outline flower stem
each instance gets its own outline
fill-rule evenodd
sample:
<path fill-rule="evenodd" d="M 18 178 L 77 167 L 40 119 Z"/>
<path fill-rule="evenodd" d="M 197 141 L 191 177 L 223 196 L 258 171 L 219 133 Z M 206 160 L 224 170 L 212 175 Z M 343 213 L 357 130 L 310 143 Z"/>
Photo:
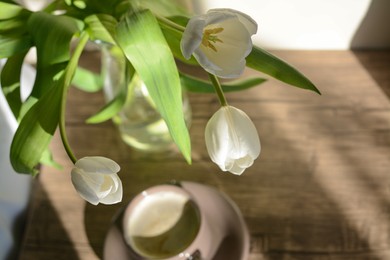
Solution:
<path fill-rule="evenodd" d="M 88 41 L 89 37 L 88 33 L 84 31 L 81 35 L 77 46 L 65 70 L 63 78 L 63 93 L 61 103 L 60 120 L 59 125 L 60 135 L 66 152 L 73 163 L 76 163 L 77 159 L 74 154 L 69 144 L 66 133 L 65 126 L 65 118 L 66 104 L 68 89 L 70 85 L 76 69 L 77 67 L 78 61 L 85 46 Z"/>
<path fill-rule="evenodd" d="M 223 91 L 220 83 L 218 79 L 214 74 L 208 73 L 210 80 L 211 81 L 218 96 L 221 106 L 227 106 L 228 104 Z"/>
<path fill-rule="evenodd" d="M 156 16 L 157 19 L 161 25 L 169 28 L 173 28 L 181 32 L 184 32 L 185 29 L 186 28 L 164 17 L 160 16 Z"/>

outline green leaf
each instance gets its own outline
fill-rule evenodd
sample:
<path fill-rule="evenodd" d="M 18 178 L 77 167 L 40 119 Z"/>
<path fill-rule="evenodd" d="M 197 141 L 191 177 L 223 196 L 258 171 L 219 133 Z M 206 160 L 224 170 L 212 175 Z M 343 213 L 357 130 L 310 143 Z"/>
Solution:
<path fill-rule="evenodd" d="M 320 92 L 311 81 L 300 72 L 296 69 L 284 61 L 262 49 L 257 47 L 253 47 L 252 51 L 246 59 L 246 65 L 249 67 L 267 74 L 277 79 L 290 85 L 305 89 L 311 90 L 320 94 Z"/>
<path fill-rule="evenodd" d="M 7 19 L 9 20 L 0 21 L 0 32 L 3 36 L 5 34 L 12 35 L 19 35 L 26 31 L 25 25 L 26 21 L 26 19 L 24 16 L 23 18 Z"/>
<path fill-rule="evenodd" d="M 63 169 L 62 165 L 55 161 L 53 157 L 52 152 L 48 149 L 46 149 L 43 153 L 41 158 L 39 162 L 45 165 L 50 166 L 59 170 L 61 170 Z"/>
<path fill-rule="evenodd" d="M 15 117 L 18 119 L 22 103 L 20 92 L 20 81 L 21 71 L 25 56 L 26 53 L 22 53 L 13 56 L 8 59 L 1 72 L 1 84 L 2 90 L 7 101 Z"/>
<path fill-rule="evenodd" d="M 171 16 L 166 19 L 168 19 L 173 22 L 185 28 L 188 23 L 189 19 L 187 16 L 177 15 L 173 16 Z"/>
<path fill-rule="evenodd" d="M 192 92 L 205 93 L 215 93 L 213 85 L 207 81 L 197 78 L 181 73 L 180 75 L 182 84 L 186 89 Z M 224 92 L 230 92 L 239 91 L 254 87 L 264 83 L 267 79 L 261 78 L 254 77 L 256 78 L 250 78 L 239 80 L 232 81 L 221 85 Z"/>
<path fill-rule="evenodd" d="M 40 161 L 55 131 L 60 119 L 61 112 L 62 96 L 66 87 L 69 85 L 76 69 L 78 58 L 82 50 L 77 46 L 72 58 L 69 62 L 69 49 L 65 53 L 64 46 L 68 46 L 72 35 L 69 36 L 70 24 L 64 25 L 66 29 L 60 30 L 61 27 L 56 28 L 59 32 L 54 33 L 50 26 L 54 26 L 55 24 L 44 25 L 44 21 L 49 22 L 53 22 L 54 16 L 38 13 L 34 13 L 31 17 L 29 27 L 36 23 L 38 31 L 34 35 L 37 45 L 38 57 L 42 58 L 40 59 L 41 73 L 43 68 L 50 72 L 50 79 L 45 82 L 46 91 L 41 91 L 39 100 L 34 96 L 30 99 L 35 102 L 22 118 L 11 145 L 11 150 L 10 155 L 11 159 L 11 163 L 15 171 L 22 173 L 29 173 L 33 175 L 38 173 L 37 169 L 35 168 Z M 60 45 L 57 55 L 53 49 L 48 51 L 52 55 L 42 54 L 43 50 L 38 49 L 48 45 L 47 39 L 53 40 L 52 44 L 56 42 Z M 83 36 L 80 40 L 83 47 L 88 39 L 87 34 L 83 34 Z M 47 29 L 47 36 L 39 40 L 37 36 L 44 36 L 42 30 Z M 67 44 L 58 42 L 59 39 L 68 40 Z M 66 18 L 58 20 L 65 22 L 70 21 Z M 66 70 L 59 69 L 66 66 Z M 41 56 L 38 55 L 41 51 Z M 32 102 L 25 102 L 30 104 Z"/>
<path fill-rule="evenodd" d="M 35 169 L 48 145 L 54 133 L 59 121 L 60 111 L 60 107 L 63 89 L 62 85 L 57 82 L 56 86 L 54 86 L 39 99 L 26 114 L 21 121 L 12 141 L 10 155 L 12 165 L 15 171 L 21 173 L 27 173 L 35 175 L 39 172 Z"/>
<path fill-rule="evenodd" d="M 17 16 L 22 14 L 27 11 L 19 5 L 2 2 L 0 2 L 0 20 L 7 19 L 9 19 Z"/>
<path fill-rule="evenodd" d="M 91 40 L 100 40 L 105 42 L 114 44 L 115 42 L 113 38 L 115 34 L 115 29 L 117 25 L 117 22 L 115 18 L 109 15 L 103 14 L 97 14 L 99 15 L 94 15 L 88 16 L 85 20 L 85 21 L 88 26 L 91 37 Z"/>
<path fill-rule="evenodd" d="M 74 34 L 81 31 L 83 26 L 80 21 L 70 17 L 53 15 L 42 12 L 36 12 L 31 15 L 27 23 L 28 29 L 32 35 L 37 48 L 37 54 L 41 65 L 50 65 L 68 61 L 70 56 L 69 51 L 70 41 Z"/>
<path fill-rule="evenodd" d="M 110 119 L 114 116 L 121 110 L 124 105 L 126 101 L 126 91 L 122 91 L 108 103 L 97 113 L 86 120 L 87 123 L 94 124 L 101 123 Z"/>
<path fill-rule="evenodd" d="M 101 123 L 110 119 L 114 117 L 123 107 L 128 99 L 132 98 L 131 91 L 129 93 L 128 89 L 133 89 L 136 83 L 137 85 L 137 80 L 134 81 L 135 71 L 132 65 L 126 60 L 126 71 L 125 75 L 124 84 L 119 90 L 115 97 L 106 104 L 103 108 L 99 110 L 99 112 L 92 116 L 85 121 L 92 124 Z"/>
<path fill-rule="evenodd" d="M 87 92 L 96 92 L 102 89 L 103 84 L 101 76 L 86 69 L 79 67 L 76 70 L 74 77 L 72 81 L 72 85 L 73 85 L 79 89 L 84 91 Z"/>
<path fill-rule="evenodd" d="M 189 135 L 184 119 L 183 112 L 180 79 L 172 53 L 162 33 L 157 21 L 150 11 L 142 11 L 134 14 L 127 14 L 117 27 L 117 42 L 124 52 L 127 58 L 145 83 L 152 98 L 158 110 L 164 119 L 169 129 L 173 139 L 188 162 L 191 163 L 191 147 Z"/>
<path fill-rule="evenodd" d="M 0 58 L 7 58 L 12 56 L 18 53 L 25 52 L 31 47 L 31 40 L 28 34 L 24 35 L 20 35 L 16 36 L 12 35 L 0 35 Z"/>
<path fill-rule="evenodd" d="M 41 12 L 36 12 L 31 15 L 27 23 L 28 30 L 33 37 L 37 50 L 37 74 L 32 93 L 31 96 L 38 98 L 50 89 L 59 73 L 64 70 L 70 57 L 70 43 L 73 36 L 81 30 L 81 25 L 79 21 L 67 16 L 57 16 Z"/>
<path fill-rule="evenodd" d="M 153 13 L 158 15 L 161 16 L 169 16 L 183 14 L 188 13 L 188 9 L 186 5 L 185 1 L 160 0 L 156 1 L 157 0 L 142 0 L 141 2 L 140 0 L 140 5 L 146 9 L 150 9 Z"/>

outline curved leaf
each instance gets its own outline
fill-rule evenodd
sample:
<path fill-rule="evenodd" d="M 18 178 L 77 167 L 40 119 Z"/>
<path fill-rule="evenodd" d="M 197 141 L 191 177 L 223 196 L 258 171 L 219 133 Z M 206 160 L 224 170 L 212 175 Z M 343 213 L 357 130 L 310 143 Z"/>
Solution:
<path fill-rule="evenodd" d="M 58 16 L 49 14 L 42 12 L 36 12 L 31 15 L 27 23 L 28 30 L 32 36 L 37 49 L 37 74 L 32 93 L 30 94 L 34 97 L 38 98 L 50 89 L 59 73 L 64 70 L 70 58 L 70 43 L 73 36 L 81 30 L 81 25 L 79 21 L 67 16 Z"/>
<path fill-rule="evenodd" d="M 102 89 L 103 84 L 101 76 L 79 66 L 76 70 L 74 77 L 72 80 L 72 85 L 73 85 L 79 89 L 84 91 L 87 92 L 96 92 Z"/>
<path fill-rule="evenodd" d="M 35 175 L 39 172 L 35 168 L 41 159 L 44 161 L 48 158 L 44 154 L 51 139 L 60 121 L 63 95 L 69 85 L 77 67 L 77 64 L 83 48 L 88 40 L 88 34 L 85 33 L 81 35 L 78 45 L 75 50 L 72 57 L 68 63 L 66 69 L 59 73 L 60 76 L 58 80 L 54 81 L 52 86 L 43 94 L 27 112 L 22 119 L 12 141 L 10 155 L 11 159 L 11 163 L 15 171 L 22 173 L 29 173 Z M 64 126 L 64 121 L 61 121 L 61 126 Z"/>
<path fill-rule="evenodd" d="M 70 57 L 69 50 L 70 41 L 74 34 L 82 30 L 82 24 L 80 21 L 70 17 L 53 15 L 42 12 L 36 12 L 31 15 L 27 23 L 28 29 L 31 34 L 32 35 L 37 48 L 37 53 L 40 65 L 50 65 L 68 61 Z"/>
<path fill-rule="evenodd" d="M 266 51 L 260 48 L 254 46 L 252 51 L 246 59 L 246 65 L 256 70 L 267 74 L 277 79 L 290 85 L 305 89 L 311 90 L 320 94 L 320 92 L 311 81 L 300 72 L 296 69 L 284 61 L 280 59 Z"/>
<path fill-rule="evenodd" d="M 96 114 L 91 117 L 90 117 L 85 121 L 88 123 L 94 124 L 99 123 L 106 121 L 110 119 L 114 116 L 121 110 L 124 105 L 126 101 L 126 91 L 122 91 L 108 103 Z"/>
<path fill-rule="evenodd" d="M 206 81 L 181 73 L 180 75 L 182 84 L 186 89 L 192 92 L 205 93 L 216 93 L 212 84 Z M 221 85 L 224 92 L 230 92 L 239 91 L 254 87 L 267 81 L 267 80 L 263 78 L 259 78 L 250 78 L 239 80 L 232 81 Z"/>
<path fill-rule="evenodd" d="M 94 15 L 88 16 L 85 20 L 86 24 L 87 24 L 90 31 L 91 39 L 94 40 L 98 40 L 103 41 L 109 43 L 115 43 L 114 39 L 113 38 L 115 33 L 115 29 L 117 25 L 117 22 L 115 18 L 109 15 L 104 14 L 100 14 L 98 15 Z"/>
<path fill-rule="evenodd" d="M 3 68 L 1 72 L 1 84 L 2 90 L 7 101 L 15 118 L 18 118 L 22 104 L 21 96 L 20 91 L 20 79 L 22 67 L 26 53 L 20 53 L 22 54 L 15 55 L 7 59 L 7 61 Z"/>
<path fill-rule="evenodd" d="M 157 21 L 151 12 L 147 10 L 132 14 L 127 14 L 117 27 L 117 42 L 124 52 L 127 58 L 145 83 L 150 94 L 158 110 L 164 119 L 172 137 L 186 159 L 190 164 L 191 160 L 191 145 L 188 130 L 184 121 L 180 80 L 176 65 L 171 51 L 162 33 Z"/>
<path fill-rule="evenodd" d="M 25 25 L 27 17 L 17 17 L 17 18 L 0 21 L 0 32 L 3 36 L 4 34 L 11 35 L 19 35 L 25 33 L 26 31 Z"/>
<path fill-rule="evenodd" d="M 15 36 L 11 35 L 9 36 L 4 35 L 0 35 L 0 58 L 7 58 L 19 53 L 24 52 L 26 52 L 31 46 L 31 39 L 29 35 L 25 34 L 26 35 L 21 35 Z"/>
<path fill-rule="evenodd" d="M 34 175 L 38 173 L 38 172 L 35 168 L 39 162 L 51 139 L 59 122 L 61 100 L 63 89 L 59 83 L 57 86 L 53 87 L 40 98 L 25 115 L 21 121 L 12 141 L 10 155 L 12 165 L 15 171 L 21 173 L 29 173 Z"/>

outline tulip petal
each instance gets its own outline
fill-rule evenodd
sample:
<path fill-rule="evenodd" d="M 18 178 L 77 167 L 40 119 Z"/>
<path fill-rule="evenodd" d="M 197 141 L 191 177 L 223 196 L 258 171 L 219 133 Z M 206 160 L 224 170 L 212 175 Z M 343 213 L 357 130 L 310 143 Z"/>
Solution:
<path fill-rule="evenodd" d="M 254 161 L 251 157 L 250 155 L 246 155 L 246 156 L 236 160 L 236 165 L 240 167 L 247 168 L 251 166 L 252 166 L 252 165 Z"/>
<path fill-rule="evenodd" d="M 240 145 L 239 158 L 243 157 L 244 155 L 249 154 L 251 158 L 256 159 L 259 155 L 261 150 L 261 146 L 257 130 L 255 126 L 249 117 L 243 111 L 229 105 L 229 115 L 233 124 L 230 128 L 236 130 L 236 134 L 239 139 Z"/>
<path fill-rule="evenodd" d="M 76 190 L 83 199 L 94 205 L 96 205 L 99 203 L 99 199 L 92 188 L 88 185 L 88 183 L 85 179 L 83 173 L 83 171 L 77 168 L 73 168 L 71 172 L 71 180 Z"/>
<path fill-rule="evenodd" d="M 94 156 L 92 157 L 85 157 L 77 161 L 75 165 L 78 168 L 82 169 L 86 172 L 93 173 L 110 174 L 119 172 L 120 168 L 120 166 L 114 161 L 108 158 L 99 156 Z"/>
<path fill-rule="evenodd" d="M 236 175 L 240 175 L 244 172 L 246 168 L 242 168 L 240 167 L 236 164 L 235 163 L 231 169 L 229 169 L 229 173 L 230 172 Z"/>
<path fill-rule="evenodd" d="M 190 58 L 194 51 L 198 48 L 201 43 L 203 36 L 203 29 L 205 26 L 205 18 L 203 15 L 199 15 L 192 18 L 188 23 L 182 37 L 181 43 L 181 48 L 183 55 L 186 59 L 190 59 Z"/>
<path fill-rule="evenodd" d="M 228 128 L 225 115 L 223 109 L 221 108 L 211 117 L 206 126 L 205 131 L 205 135 L 206 147 L 210 157 L 213 162 L 220 166 L 222 170 L 226 170 L 225 163 L 227 156 L 230 152 L 229 145 L 230 140 Z"/>
<path fill-rule="evenodd" d="M 111 179 L 111 175 L 104 175 L 103 182 L 99 185 L 96 186 L 96 195 L 97 195 L 99 199 L 103 198 L 110 194 L 115 187 L 113 187 L 114 183 L 112 177 Z"/>
<path fill-rule="evenodd" d="M 117 175 L 115 174 L 116 176 L 112 179 L 117 183 L 116 187 L 117 188 L 113 190 L 113 192 L 103 198 L 100 199 L 100 202 L 107 205 L 114 204 L 122 201 L 123 194 L 123 190 L 121 181 Z"/>
<path fill-rule="evenodd" d="M 215 8 L 217 9 L 212 9 L 208 11 L 208 14 L 212 15 L 214 13 L 219 12 L 217 13 L 223 12 L 227 14 L 236 16 L 239 20 L 245 27 L 249 34 L 252 35 L 257 33 L 258 26 L 256 21 L 249 16 L 244 13 L 238 11 L 233 9 L 221 8 Z"/>

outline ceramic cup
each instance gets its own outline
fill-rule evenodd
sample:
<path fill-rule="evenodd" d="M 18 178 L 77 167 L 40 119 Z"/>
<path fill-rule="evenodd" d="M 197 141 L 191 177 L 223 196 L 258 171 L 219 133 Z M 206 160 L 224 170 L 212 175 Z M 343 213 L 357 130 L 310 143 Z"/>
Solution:
<path fill-rule="evenodd" d="M 178 260 L 212 259 L 226 235 L 227 231 L 227 224 L 205 207 L 199 207 L 198 203 L 189 192 L 179 186 L 173 185 L 159 185 L 147 189 L 136 196 L 128 205 L 124 212 L 122 227 L 124 239 L 126 242 L 131 259 L 155 259 Z"/>

